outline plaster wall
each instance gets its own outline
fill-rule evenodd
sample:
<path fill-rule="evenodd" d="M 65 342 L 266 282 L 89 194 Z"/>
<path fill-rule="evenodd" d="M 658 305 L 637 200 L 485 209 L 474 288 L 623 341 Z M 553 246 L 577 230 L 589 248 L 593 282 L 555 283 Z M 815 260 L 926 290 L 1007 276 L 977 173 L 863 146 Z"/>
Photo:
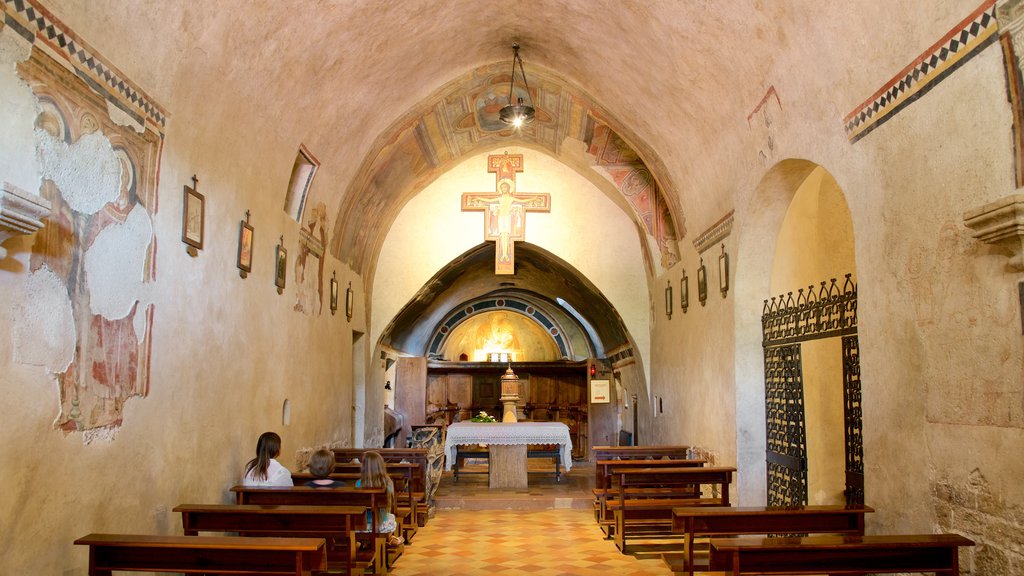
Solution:
<path fill-rule="evenodd" d="M 0 496 L 0 529 L 6 535 L 0 543 L 0 574 L 80 574 L 88 564 L 87 550 L 71 543 L 89 532 L 180 533 L 180 519 L 169 510 L 183 502 L 230 502 L 228 488 L 239 482 L 244 463 L 253 456 L 257 435 L 271 429 L 283 435 L 282 463 L 291 467 L 296 448 L 352 438 L 351 327 L 363 325 L 365 306 L 358 305 L 351 325 L 340 315 L 306 316 L 294 311 L 293 277 L 284 295 L 277 295 L 273 280 L 273 248 L 281 234 L 294 256 L 299 226 L 281 210 L 298 134 L 282 126 L 284 133 L 264 131 L 256 110 L 242 102 L 236 114 L 211 115 L 203 93 L 162 101 L 175 114 L 166 131 L 160 168 L 159 208 L 152 220 L 146 213 L 132 213 L 123 225 L 111 226 L 95 238 L 83 261 L 92 297 L 91 312 L 117 317 L 136 300 L 154 304 L 149 395 L 127 400 L 120 426 L 67 434 L 53 427 L 60 408 L 56 374 L 67 367 L 67 354 L 74 346 L 67 287 L 45 268 L 30 272 L 33 238 L 18 237 L 5 244 L 11 255 L 0 263 L 0 430 L 5 439 L 0 451 L 6 487 Z M 91 178 L 67 168 L 86 158 L 102 158 L 106 137 L 96 132 L 88 140 L 97 152 L 60 152 L 32 127 L 38 107 L 31 92 L 10 75 L 25 50 L 0 50 L 0 92 L 7 103 L 0 107 L 0 125 L 5 126 L 1 157 L 12 162 L 0 177 L 36 193 L 43 175 L 60 175 L 70 197 L 105 199 L 120 185 L 119 179 Z M 206 242 L 198 257 L 189 257 L 181 241 L 182 186 L 196 173 L 206 200 Z M 241 279 L 235 264 L 239 223 L 249 209 L 256 230 L 253 272 Z M 151 229 L 156 234 L 156 279 L 143 289 L 139 284 L 139 243 L 144 248 Z M 325 267 L 360 290 L 359 279 L 334 260 Z M 290 425 L 283 424 L 284 401 L 290 401 Z M 10 41 L 6 28 L 0 34 L 6 46 Z"/>
<path fill-rule="evenodd" d="M 636 226 L 624 212 L 591 183 L 554 158 L 525 148 L 508 147 L 492 153 L 524 154 L 524 172 L 517 174 L 516 185 L 519 192 L 544 192 L 552 195 L 550 213 L 529 213 L 526 218 L 525 233 L 526 241 L 544 248 L 566 261 L 592 282 L 619 312 L 635 344 L 637 356 L 647 365 L 650 327 L 649 298 L 647 284 Z M 480 154 L 465 161 L 432 183 L 406 204 L 392 226 L 383 245 L 374 278 L 371 341 L 377 342 L 386 324 L 440 268 L 483 240 L 484 218 L 480 212 L 460 212 L 461 193 L 494 191 L 494 175 L 486 172 L 486 154 Z M 577 310 L 586 310 L 584 303 L 570 302 Z"/>
<path fill-rule="evenodd" d="M 1004 253 L 972 239 L 962 223 L 963 212 L 1014 192 L 1010 117 L 999 46 L 990 46 L 854 145 L 842 133 L 840 118 L 875 89 L 846 81 L 833 83 L 809 71 L 823 70 L 841 54 L 840 43 L 818 43 L 819 50 L 779 55 L 763 76 L 782 97 L 770 128 L 731 134 L 743 142 L 697 159 L 693 165 L 703 189 L 734 189 L 735 227 L 726 242 L 736 278 L 725 301 L 712 292 L 707 308 L 695 303 L 692 283 L 689 313 L 666 318 L 659 304 L 667 280 L 677 287 L 684 268 L 693 283 L 698 260 L 685 237 L 682 262 L 655 283 L 652 334 L 652 393 L 663 397 L 674 417 L 640 422 L 654 427 L 656 440 L 706 446 L 726 465 L 735 453 L 739 503 L 764 503 L 764 392 L 760 318 L 763 300 L 774 294 L 771 267 L 786 211 L 798 187 L 819 164 L 832 174 L 845 195 L 852 220 L 858 285 L 864 414 L 867 503 L 878 511 L 867 520 L 869 533 L 961 530 L 982 544 L 965 555 L 965 565 L 978 574 L 1017 574 L 1021 565 L 1018 545 L 998 535 L 1020 525 L 1018 512 L 1024 497 L 1018 453 L 1023 449 L 1019 410 L 1024 399 L 1024 348 L 1015 288 L 1022 275 L 1006 271 Z M 935 33 L 903 51 L 902 61 L 875 60 L 879 86 L 945 31 L 933 21 L 914 34 Z M 712 171 L 704 163 L 715 162 L 731 169 Z M 713 212 L 703 217 L 705 227 L 717 219 Z M 689 229 L 701 230 L 692 211 Z M 723 404 L 734 398 L 735 414 Z M 958 19 L 935 17 L 948 26 Z M 734 110 L 739 119 L 751 111 Z"/>
<path fill-rule="evenodd" d="M 1004 254 L 970 238 L 961 221 L 965 211 L 1013 192 L 1013 163 L 1002 59 L 997 47 L 988 48 L 866 137 L 851 146 L 822 105 L 826 95 L 806 77 L 794 74 L 780 93 L 803 95 L 788 103 L 785 119 L 775 124 L 774 151 L 778 158 L 811 158 L 834 176 L 847 198 L 853 223 L 858 281 L 867 503 L 878 511 L 868 520 L 869 533 L 951 530 L 966 533 L 982 545 L 965 554 L 965 564 L 980 574 L 1017 574 L 1020 554 L 997 535 L 1005 524 L 1020 526 L 1015 515 L 1024 497 L 1019 459 L 1006 457 L 1024 449 L 1018 412 L 1024 399 L 1022 371 L 1024 357 L 1015 292 L 1021 274 L 1006 272 Z M 737 429 L 740 500 L 754 503 L 764 498 L 763 392 L 758 321 L 762 300 L 771 295 L 766 255 L 772 253 L 785 205 L 808 169 L 784 161 L 766 172 L 753 170 L 760 183 L 739 189 L 736 218 L 740 245 L 737 259 L 737 351 Z M 999 511 L 974 523 L 949 513 L 950 485 L 967 494 L 973 473 L 984 477 L 990 500 L 1000 502 Z M 853 100 L 830 94 L 832 100 Z"/>

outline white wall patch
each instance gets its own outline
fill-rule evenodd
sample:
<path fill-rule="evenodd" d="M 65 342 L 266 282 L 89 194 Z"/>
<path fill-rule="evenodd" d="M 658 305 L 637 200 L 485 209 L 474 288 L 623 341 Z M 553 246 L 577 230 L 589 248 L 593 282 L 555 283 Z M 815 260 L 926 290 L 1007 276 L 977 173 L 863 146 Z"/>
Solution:
<path fill-rule="evenodd" d="M 111 320 L 123 318 L 130 312 L 133 305 L 141 296 L 143 285 L 143 274 L 148 245 L 153 235 L 151 222 L 144 207 L 137 205 L 129 214 L 124 223 L 110 225 L 100 232 L 85 255 L 86 278 L 90 291 L 90 308 L 93 313 Z"/>
<path fill-rule="evenodd" d="M 81 214 L 94 214 L 109 202 L 116 201 L 120 194 L 121 166 L 107 138 L 97 131 L 84 135 L 76 142 L 69 145 L 38 128 L 35 132 L 38 153 L 44 177 L 54 182 L 71 208 Z"/>
<path fill-rule="evenodd" d="M 74 358 L 76 339 L 73 311 L 67 289 L 62 280 L 45 265 L 27 278 L 20 299 L 11 306 L 11 330 L 15 361 L 25 364 L 45 367 L 49 373 L 54 374 L 65 372 Z"/>

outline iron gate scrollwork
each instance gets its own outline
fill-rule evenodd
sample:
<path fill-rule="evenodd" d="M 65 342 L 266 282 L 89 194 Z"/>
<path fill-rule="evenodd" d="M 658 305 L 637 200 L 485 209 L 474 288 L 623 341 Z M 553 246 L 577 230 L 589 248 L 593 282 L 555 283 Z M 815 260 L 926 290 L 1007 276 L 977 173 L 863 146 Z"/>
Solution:
<path fill-rule="evenodd" d="M 768 505 L 801 505 L 807 503 L 808 483 L 806 464 L 807 458 L 802 367 L 799 344 L 775 347 L 765 350 L 765 371 L 766 393 Z"/>
<path fill-rule="evenodd" d="M 864 485 L 860 368 L 857 332 L 857 288 L 850 275 L 846 273 L 844 285 L 839 288 L 834 277 L 830 282 L 822 281 L 819 288 L 798 289 L 796 299 L 791 292 L 764 301 L 762 321 L 765 373 L 768 505 L 805 505 L 808 500 L 807 457 L 801 342 L 842 336 L 845 434 L 846 442 L 846 495 L 848 503 L 864 503 Z"/>

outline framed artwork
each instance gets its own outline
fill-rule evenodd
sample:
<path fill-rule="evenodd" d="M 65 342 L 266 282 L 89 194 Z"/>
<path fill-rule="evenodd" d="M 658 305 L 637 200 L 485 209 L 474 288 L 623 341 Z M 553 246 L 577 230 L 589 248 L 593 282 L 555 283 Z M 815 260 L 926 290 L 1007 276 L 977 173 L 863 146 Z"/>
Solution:
<path fill-rule="evenodd" d="M 685 270 L 683 270 L 683 274 L 680 283 L 681 288 L 680 299 L 681 307 L 684 314 L 688 311 L 688 278 L 687 274 Z"/>
<path fill-rule="evenodd" d="M 728 255 L 725 251 L 725 247 L 723 242 L 722 247 L 722 253 L 719 257 L 719 268 L 720 290 L 723 298 L 726 297 L 729 287 L 729 260 Z"/>
<path fill-rule="evenodd" d="M 336 273 L 333 273 L 330 282 L 330 310 L 332 315 L 335 315 L 338 307 L 338 283 L 336 279 Z"/>
<path fill-rule="evenodd" d="M 245 220 L 240 222 L 240 228 L 238 244 L 237 265 L 240 271 L 240 275 L 244 280 L 252 269 L 253 241 L 254 237 L 254 229 L 249 223 L 249 218 L 250 214 L 247 210 Z"/>
<path fill-rule="evenodd" d="M 351 321 L 353 315 L 354 297 L 351 282 L 349 282 L 348 287 L 346 291 L 345 302 L 345 311 L 347 320 Z"/>
<path fill-rule="evenodd" d="M 591 392 L 590 403 L 610 403 L 610 380 L 596 379 L 591 381 Z"/>
<path fill-rule="evenodd" d="M 277 246 L 276 250 L 275 283 L 278 293 L 282 294 L 286 285 L 287 257 L 287 251 L 283 245 L 283 237 L 282 235 L 280 242 Z"/>
<path fill-rule="evenodd" d="M 671 319 L 673 308 L 673 293 L 671 285 L 669 281 L 667 286 L 665 290 L 665 305 L 666 315 L 668 319 Z"/>
<path fill-rule="evenodd" d="M 707 290 L 706 267 L 701 258 L 701 263 L 698 272 L 697 280 L 698 284 L 698 297 L 702 306 L 706 305 L 707 295 Z"/>
<path fill-rule="evenodd" d="M 205 207 L 205 197 L 196 190 L 198 179 L 193 175 L 193 187 L 184 186 L 183 198 L 182 241 L 188 246 L 187 251 L 190 256 L 198 256 L 198 250 L 203 249 L 204 239 Z"/>

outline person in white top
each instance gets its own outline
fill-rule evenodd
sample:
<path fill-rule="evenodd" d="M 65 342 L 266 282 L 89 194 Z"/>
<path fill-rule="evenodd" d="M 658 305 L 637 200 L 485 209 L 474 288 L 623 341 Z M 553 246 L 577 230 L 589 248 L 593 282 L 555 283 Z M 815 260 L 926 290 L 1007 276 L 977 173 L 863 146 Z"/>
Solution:
<path fill-rule="evenodd" d="M 265 432 L 259 437 L 256 450 L 256 457 L 247 463 L 243 480 L 243 486 L 293 486 L 291 472 L 274 459 L 280 454 L 281 439 L 279 435 L 273 432 Z"/>

